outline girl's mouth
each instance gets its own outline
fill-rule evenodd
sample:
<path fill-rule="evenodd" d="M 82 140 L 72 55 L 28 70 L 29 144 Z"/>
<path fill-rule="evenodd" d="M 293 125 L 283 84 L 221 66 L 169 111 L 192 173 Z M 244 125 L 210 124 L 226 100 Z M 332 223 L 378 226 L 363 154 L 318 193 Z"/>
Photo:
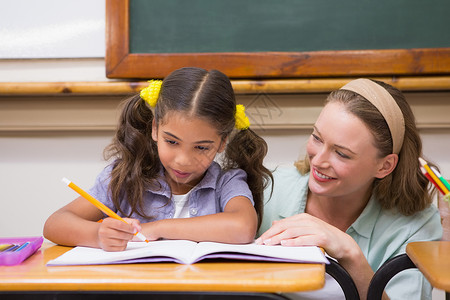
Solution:
<path fill-rule="evenodd" d="M 177 178 L 185 178 L 189 176 L 190 176 L 191 173 L 182 172 L 177 170 L 172 170 L 174 174 Z"/>

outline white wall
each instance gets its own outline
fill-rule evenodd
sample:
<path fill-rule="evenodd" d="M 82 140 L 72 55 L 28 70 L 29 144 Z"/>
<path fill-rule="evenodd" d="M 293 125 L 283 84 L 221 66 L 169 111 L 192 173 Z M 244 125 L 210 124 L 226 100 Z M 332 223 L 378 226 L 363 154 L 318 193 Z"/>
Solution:
<path fill-rule="evenodd" d="M 0 82 L 53 81 L 106 81 L 104 64 L 105 42 L 105 0 L 71 0 L 67 1 L 51 0 L 15 0 L 17 1 L 2 1 L 0 14 Z M 18 134 L 0 133 L 0 202 L 3 208 L 4 218 L 0 218 L 0 236 L 20 236 L 41 235 L 43 223 L 49 214 L 75 197 L 61 182 L 62 177 L 71 177 L 83 186 L 88 186 L 92 183 L 96 173 L 103 167 L 102 150 L 109 141 L 111 133 L 80 133 L 60 134 L 42 133 Z"/>
<path fill-rule="evenodd" d="M 2 1 L 0 12 L 0 53 L 0 59 L 48 58 L 103 57 L 105 52 L 104 34 L 105 28 L 105 5 L 104 0 L 68 0 L 64 1 L 54 0 L 15 0 L 13 1 Z"/>

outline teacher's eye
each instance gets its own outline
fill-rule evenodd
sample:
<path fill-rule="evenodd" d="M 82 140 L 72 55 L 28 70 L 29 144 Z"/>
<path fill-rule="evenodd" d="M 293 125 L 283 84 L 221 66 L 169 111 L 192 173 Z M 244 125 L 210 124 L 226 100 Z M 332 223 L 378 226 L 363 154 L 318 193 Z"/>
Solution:
<path fill-rule="evenodd" d="M 347 159 L 351 158 L 349 156 L 340 151 L 336 151 L 336 152 L 339 156 L 343 158 Z"/>
<path fill-rule="evenodd" d="M 322 141 L 319 136 L 315 135 L 317 134 L 312 133 L 311 135 L 315 141 L 322 142 Z"/>

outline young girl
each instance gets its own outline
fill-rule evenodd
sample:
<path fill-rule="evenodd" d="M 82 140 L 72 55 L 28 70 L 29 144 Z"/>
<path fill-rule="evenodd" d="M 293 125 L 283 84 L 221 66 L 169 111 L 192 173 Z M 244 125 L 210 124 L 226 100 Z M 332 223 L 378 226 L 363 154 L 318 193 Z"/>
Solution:
<path fill-rule="evenodd" d="M 247 243 L 253 241 L 262 216 L 262 203 L 263 191 L 272 174 L 261 164 L 268 150 L 265 141 L 251 130 L 242 105 L 236 105 L 233 89 L 227 76 L 216 70 L 207 71 L 199 68 L 183 68 L 175 71 L 162 81 L 151 81 L 150 86 L 126 101 L 114 140 L 105 150 L 106 159 L 114 158 L 113 163 L 102 171 L 89 193 L 124 218 L 129 224 L 107 217 L 87 200 L 80 197 L 54 213 L 47 220 L 44 227 L 44 236 L 55 243 L 72 246 L 79 245 L 97 247 L 110 251 L 124 250 L 136 231 L 141 231 L 148 240 L 167 239 L 187 239 L 197 241 L 214 241 L 232 243 Z M 222 167 L 213 160 L 221 152 Z M 154 106 L 154 114 L 150 108 Z"/>

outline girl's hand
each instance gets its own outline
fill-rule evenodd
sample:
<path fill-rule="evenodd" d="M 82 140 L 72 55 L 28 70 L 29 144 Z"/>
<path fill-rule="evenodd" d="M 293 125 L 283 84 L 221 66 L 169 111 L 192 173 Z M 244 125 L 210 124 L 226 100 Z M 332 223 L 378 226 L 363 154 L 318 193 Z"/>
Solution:
<path fill-rule="evenodd" d="M 170 231 L 172 231 L 176 230 L 176 225 L 173 225 L 173 220 L 175 219 L 162 219 L 164 220 L 159 220 L 150 222 L 143 224 L 144 227 L 142 232 L 146 237 L 149 241 L 155 241 L 160 239 L 164 237 L 160 234 L 160 228 L 166 224 Z"/>
<path fill-rule="evenodd" d="M 356 251 L 360 251 L 359 247 L 353 239 L 349 235 L 335 227 L 321 220 L 306 213 L 302 213 L 278 221 L 274 221 L 271 228 L 269 229 L 256 240 L 257 244 L 275 245 L 280 244 L 284 246 L 318 246 L 324 248 L 329 255 L 339 260 L 351 257 Z"/>
<path fill-rule="evenodd" d="M 105 218 L 101 223 L 99 228 L 98 233 L 99 244 L 102 249 L 106 251 L 121 251 L 125 250 L 128 242 L 132 240 L 135 236 L 136 232 L 141 230 L 140 222 L 138 220 L 126 218 L 124 219 L 127 223 L 121 221 L 113 218 Z"/>

